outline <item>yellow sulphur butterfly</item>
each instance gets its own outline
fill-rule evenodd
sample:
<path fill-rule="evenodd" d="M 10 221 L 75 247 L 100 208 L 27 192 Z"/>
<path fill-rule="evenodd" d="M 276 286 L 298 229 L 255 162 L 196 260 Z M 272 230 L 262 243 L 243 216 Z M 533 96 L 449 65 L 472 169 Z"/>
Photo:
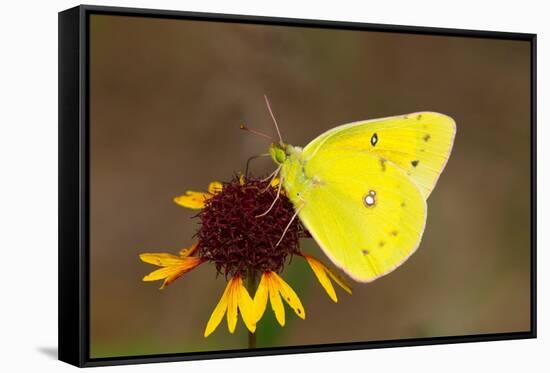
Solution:
<path fill-rule="evenodd" d="M 426 202 L 449 158 L 453 144 L 456 129 L 454 120 L 443 114 L 432 112 L 418 112 L 405 115 L 357 122 L 341 125 L 322 134 L 302 148 L 280 142 L 269 145 L 269 153 L 278 166 L 275 174 L 279 174 L 285 193 L 292 202 L 300 219 L 327 256 L 353 279 L 363 282 L 370 282 L 394 270 L 413 254 L 419 246 L 426 222 L 427 210 Z"/>

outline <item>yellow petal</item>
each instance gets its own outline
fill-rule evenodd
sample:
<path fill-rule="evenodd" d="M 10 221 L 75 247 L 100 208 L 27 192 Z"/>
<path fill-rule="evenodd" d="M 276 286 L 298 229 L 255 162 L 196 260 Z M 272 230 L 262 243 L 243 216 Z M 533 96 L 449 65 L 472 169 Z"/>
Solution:
<path fill-rule="evenodd" d="M 196 242 L 190 247 L 181 249 L 179 253 L 180 257 L 188 257 L 193 255 L 197 252 L 198 248 L 198 242 Z"/>
<path fill-rule="evenodd" d="M 337 298 L 335 290 L 327 274 L 326 274 L 324 266 L 318 261 L 312 257 L 305 255 L 304 256 L 316 276 L 318 280 L 329 296 L 334 302 L 337 302 Z"/>
<path fill-rule="evenodd" d="M 184 195 L 180 196 L 174 198 L 174 202 L 184 207 L 194 209 L 201 209 L 205 206 L 205 202 L 213 196 L 209 193 L 200 192 L 192 191 L 187 191 Z"/>
<path fill-rule="evenodd" d="M 177 265 L 182 263 L 184 259 L 174 255 L 166 253 L 143 253 L 139 255 L 141 260 L 147 263 L 159 266 L 172 266 Z"/>
<path fill-rule="evenodd" d="M 241 174 L 239 177 L 239 182 L 241 186 L 244 185 L 245 181 L 245 179 L 244 175 Z"/>
<path fill-rule="evenodd" d="M 340 286 L 347 292 L 351 295 L 351 290 L 350 286 L 346 283 L 344 279 L 339 276 L 334 272 L 327 267 L 322 263 L 316 259 L 308 255 L 304 255 L 304 259 L 305 258 L 315 274 L 317 278 L 331 299 L 335 302 L 337 302 L 337 298 L 336 293 L 332 284 L 329 278 L 329 276 Z"/>
<path fill-rule="evenodd" d="M 254 333 L 256 329 L 256 322 L 254 310 L 254 303 L 249 294 L 246 288 L 243 285 L 241 280 L 237 289 L 237 293 L 238 307 L 242 316 L 244 322 L 250 332 Z"/>
<path fill-rule="evenodd" d="M 300 318 L 305 319 L 305 310 L 299 298 L 292 288 L 280 277 L 277 273 L 273 272 L 273 278 L 274 282 L 278 283 L 278 287 L 280 292 L 282 296 L 295 312 Z"/>
<path fill-rule="evenodd" d="M 351 288 L 343 278 L 335 272 L 333 271 L 329 268 L 325 266 L 326 271 L 332 279 L 333 280 L 343 289 L 348 293 L 351 295 L 352 294 L 352 290 Z"/>
<path fill-rule="evenodd" d="M 220 300 L 213 311 L 205 329 L 204 337 L 208 337 L 218 326 L 222 320 L 227 308 L 228 302 L 227 296 L 232 282 L 229 282 L 226 287 Z"/>
<path fill-rule="evenodd" d="M 196 257 L 190 257 L 184 259 L 182 263 L 179 265 L 180 271 L 173 274 L 167 277 L 160 288 L 161 290 L 184 274 L 188 272 L 203 262 L 202 258 Z M 171 267 L 166 267 L 169 268 Z"/>
<path fill-rule="evenodd" d="M 187 271 L 183 270 L 185 271 L 182 271 L 175 273 L 172 275 L 166 278 L 165 279 L 163 283 L 159 289 L 162 290 L 184 274 Z"/>
<path fill-rule="evenodd" d="M 171 266 L 167 267 L 164 267 L 156 270 L 143 277 L 143 281 L 148 281 L 146 282 L 152 281 L 161 280 L 174 275 L 178 274 L 184 270 L 181 267 L 177 266 Z"/>
<path fill-rule="evenodd" d="M 237 289 L 242 285 L 242 281 L 240 276 L 234 276 L 230 282 L 228 295 L 227 296 L 227 318 L 228 328 L 230 333 L 234 333 L 236 327 L 238 316 L 237 312 L 238 302 L 238 293 Z"/>
<path fill-rule="evenodd" d="M 214 181 L 209 184 L 208 190 L 211 195 L 214 195 L 222 191 L 223 187 L 223 184 L 220 182 Z"/>
<path fill-rule="evenodd" d="M 255 318 L 256 322 L 261 319 L 265 311 L 267 304 L 269 290 L 268 285 L 266 273 L 263 273 L 260 280 L 259 284 L 254 297 L 254 310 Z"/>
<path fill-rule="evenodd" d="M 268 272 L 265 274 L 267 281 L 271 306 L 275 314 L 277 320 L 281 326 L 285 326 L 285 313 L 284 306 L 281 299 L 279 292 L 279 288 L 278 283 L 277 284 L 273 278 L 274 272 Z"/>
<path fill-rule="evenodd" d="M 162 289 L 171 283 L 185 273 L 189 271 L 197 266 L 202 263 L 202 259 L 198 257 L 191 257 L 183 259 L 179 258 L 179 262 L 177 264 L 168 266 L 158 269 L 143 277 L 143 281 L 153 281 L 165 279 L 165 280 L 160 289 Z"/>

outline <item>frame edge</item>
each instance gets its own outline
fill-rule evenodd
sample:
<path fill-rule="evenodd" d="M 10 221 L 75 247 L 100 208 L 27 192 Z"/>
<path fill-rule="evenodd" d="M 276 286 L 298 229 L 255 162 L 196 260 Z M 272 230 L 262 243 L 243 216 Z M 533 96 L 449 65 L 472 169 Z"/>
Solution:
<path fill-rule="evenodd" d="M 81 7 L 75 7 L 58 13 L 58 180 L 58 318 L 58 360 L 80 367 L 84 365 L 84 355 L 82 345 L 82 317 L 81 290 L 82 270 L 81 241 L 80 196 L 81 192 L 80 177 L 81 172 L 80 159 L 82 149 L 80 145 L 81 89 L 80 39 L 81 33 Z"/>

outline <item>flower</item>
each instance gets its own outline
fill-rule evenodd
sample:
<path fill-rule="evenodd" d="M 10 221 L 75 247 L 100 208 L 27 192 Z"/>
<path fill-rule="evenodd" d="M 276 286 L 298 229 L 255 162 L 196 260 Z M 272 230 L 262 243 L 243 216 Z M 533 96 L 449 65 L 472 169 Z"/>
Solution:
<path fill-rule="evenodd" d="M 164 280 L 161 289 L 192 269 L 205 262 L 213 262 L 218 273 L 226 278 L 227 284 L 206 325 L 203 336 L 207 337 L 214 332 L 226 314 L 229 333 L 235 332 L 239 313 L 250 334 L 255 332 L 257 323 L 261 320 L 269 302 L 277 320 L 281 326 L 285 326 L 285 312 L 283 300 L 291 307 L 299 318 L 305 319 L 306 312 L 298 296 L 292 288 L 279 274 L 294 255 L 304 258 L 331 299 L 337 303 L 337 297 L 331 279 L 351 295 L 351 289 L 343 279 L 313 256 L 304 253 L 299 249 L 300 238 L 311 237 L 295 214 L 293 206 L 280 187 L 277 177 L 270 180 L 239 176 L 226 183 L 214 181 L 209 184 L 207 192 L 191 191 L 174 198 L 174 202 L 183 207 L 200 210 L 196 216 L 200 221 L 200 227 L 196 235 L 197 241 L 189 248 L 180 251 L 178 255 L 162 253 L 147 253 L 139 255 L 142 261 L 162 267 L 144 277 L 144 281 Z M 257 274 L 261 280 L 254 290 Z M 244 284 L 248 280 L 249 290 Z"/>

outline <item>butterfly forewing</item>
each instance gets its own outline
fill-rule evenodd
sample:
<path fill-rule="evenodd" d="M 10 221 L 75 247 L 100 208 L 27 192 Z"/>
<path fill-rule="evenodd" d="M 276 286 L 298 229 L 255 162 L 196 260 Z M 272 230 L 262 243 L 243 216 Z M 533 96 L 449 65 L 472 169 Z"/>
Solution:
<path fill-rule="evenodd" d="M 307 162 L 314 159 L 328 161 L 338 156 L 343 151 L 349 151 L 369 153 L 379 158 L 381 162 L 389 161 L 403 170 L 419 188 L 423 196 L 427 198 L 433 189 L 449 157 L 452 147 L 456 130 L 454 120 L 446 115 L 432 112 L 420 112 L 399 116 L 351 123 L 340 126 L 326 132 L 308 144 L 304 150 L 304 158 Z"/>

